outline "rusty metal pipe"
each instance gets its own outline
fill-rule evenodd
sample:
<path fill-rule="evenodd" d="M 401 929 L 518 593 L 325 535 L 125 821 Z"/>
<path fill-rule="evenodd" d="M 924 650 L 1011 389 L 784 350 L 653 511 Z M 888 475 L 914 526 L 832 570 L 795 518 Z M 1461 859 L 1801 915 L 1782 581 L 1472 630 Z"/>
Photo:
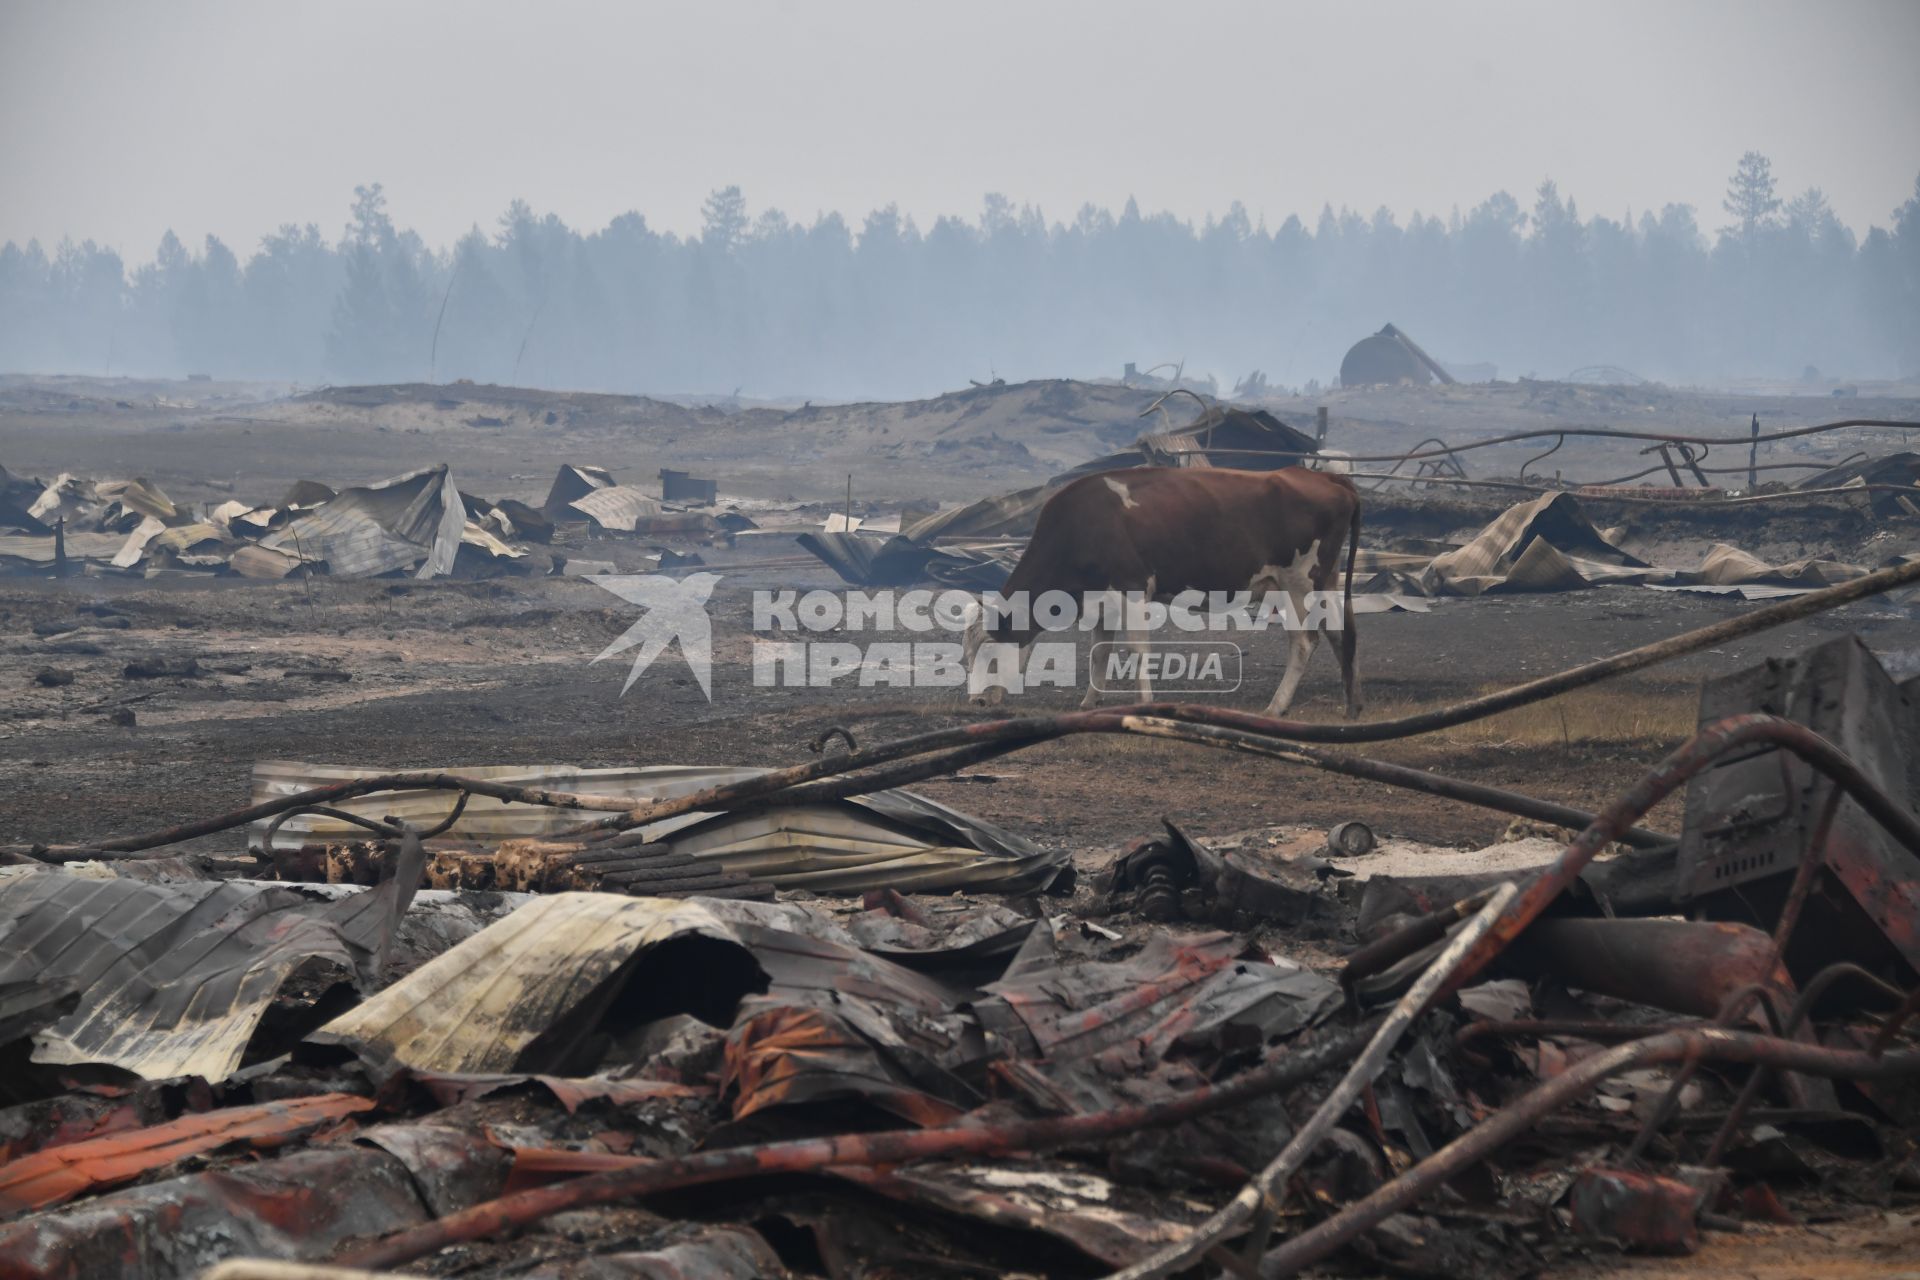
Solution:
<path fill-rule="evenodd" d="M 1715 1016 L 1731 992 L 1750 983 L 1768 983 L 1791 993 L 1792 981 L 1774 959 L 1769 935 L 1748 925 L 1664 919 L 1551 918 L 1537 922 L 1517 938 L 1503 959 L 1529 971 L 1544 971 L 1584 990 L 1703 1019 Z"/>
<path fill-rule="evenodd" d="M 1671 1031 L 1695 1029 L 1703 1023 L 1636 1024 L 1589 1019 L 1479 1019 L 1459 1029 L 1454 1036 L 1455 1049 L 1463 1051 L 1476 1040 L 1497 1037 L 1539 1037 L 1564 1036 L 1612 1043 Z"/>
<path fill-rule="evenodd" d="M 483 795 L 509 802 L 560 808 L 624 812 L 633 805 L 630 798 L 585 795 L 507 784 L 437 771 L 415 771 L 383 774 L 329 784 L 209 818 L 192 821 L 158 831 L 79 845 L 4 845 L 4 849 L 49 862 L 105 858 L 138 853 L 239 827 L 286 812 L 377 792 L 397 790 L 454 790 Z"/>
<path fill-rule="evenodd" d="M 632 1158 L 630 1166 L 508 1195 L 349 1251 L 340 1264 L 369 1268 L 396 1267 L 451 1244 L 516 1230 L 564 1210 L 631 1200 L 665 1191 L 759 1175 L 812 1171 L 835 1165 L 866 1166 L 957 1155 L 1005 1155 L 1108 1139 L 1145 1128 L 1169 1126 L 1297 1085 L 1347 1062 L 1363 1050 L 1379 1023 L 1377 1019 L 1325 1043 L 1283 1055 L 1222 1085 L 1208 1085 L 1157 1103 L 1128 1105 L 1097 1113 L 1001 1123 L 961 1123 L 949 1127 L 849 1134 L 708 1151 L 671 1159 Z"/>
<path fill-rule="evenodd" d="M 1338 754 L 1295 742 L 1281 742 L 1243 730 L 1134 715 L 1123 716 L 1127 732 L 1216 746 L 1314 768 L 1331 773 L 1391 785 L 1576 830 L 1589 825 L 1596 816 L 1590 812 L 1512 791 L 1367 757 Z M 1677 842 L 1677 837 L 1633 826 L 1622 834 L 1620 843 L 1643 849 L 1664 848 Z"/>

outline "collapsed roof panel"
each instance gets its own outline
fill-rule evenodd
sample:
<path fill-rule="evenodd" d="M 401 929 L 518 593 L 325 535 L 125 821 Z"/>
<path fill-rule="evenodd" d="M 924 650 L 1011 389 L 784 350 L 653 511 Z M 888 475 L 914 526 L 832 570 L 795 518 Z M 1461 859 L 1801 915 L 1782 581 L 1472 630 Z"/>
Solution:
<path fill-rule="evenodd" d="M 230 881 L 151 882 L 121 877 L 98 879 L 54 871 L 7 869 L 0 886 L 0 1040 L 35 1032 L 34 1061 L 52 1064 L 108 1063 L 155 1081 L 185 1075 L 221 1081 L 237 1070 L 266 1009 L 297 967 L 314 958 L 330 961 L 365 991 L 377 988 L 398 915 L 405 911 L 421 872 L 418 858 L 378 888 L 337 901 L 318 903 L 294 890 Z"/>
<path fill-rule="evenodd" d="M 448 467 L 444 463 L 362 487 L 346 489 L 261 539 L 257 545 L 308 561 L 324 561 L 335 576 L 370 576 L 418 566 L 416 577 L 427 578 L 450 574 L 465 523 L 464 508 Z"/>
<path fill-rule="evenodd" d="M 843 800 L 742 814 L 690 813 L 637 828 L 623 843 L 664 845 L 669 850 L 778 887 L 842 893 L 889 887 L 915 892 L 994 887 L 1009 893 L 1048 885 L 1068 860 L 1066 850 L 1044 850 L 1013 833 L 908 791 L 884 791 Z M 635 807 L 758 776 L 760 770 L 732 767 L 665 766 L 588 768 L 557 766 L 466 766 L 450 772 L 497 782 L 633 800 Z M 494 846 L 508 840 L 552 837 L 579 823 L 578 812 L 511 803 L 475 795 L 445 836 Z M 255 766 L 252 791 L 256 804 L 325 784 L 377 775 L 377 770 L 269 760 Z M 395 816 L 422 829 L 436 825 L 452 813 L 453 793 L 429 790 L 388 792 L 339 802 L 340 809 L 370 817 Z M 279 827 L 274 847 L 290 848 L 313 841 L 355 839 L 364 833 L 350 824 L 318 814 L 297 814 Z M 255 825 L 255 840 L 265 839 L 266 821 Z"/>

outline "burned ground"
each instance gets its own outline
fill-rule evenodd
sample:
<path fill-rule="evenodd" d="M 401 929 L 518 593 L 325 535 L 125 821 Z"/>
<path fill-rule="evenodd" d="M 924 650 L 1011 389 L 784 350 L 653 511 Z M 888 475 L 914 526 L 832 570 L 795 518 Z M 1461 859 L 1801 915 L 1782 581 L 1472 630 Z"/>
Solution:
<path fill-rule="evenodd" d="M 1462 877 L 1553 857 L 1566 833 L 1412 791 L 1189 744 L 1086 734 L 913 783 L 913 790 L 1064 856 L 1080 874 L 1071 894 L 855 896 L 791 893 L 698 923 L 646 906 L 647 944 L 593 958 L 594 992 L 481 1082 L 419 1059 L 398 1076 L 371 1020 L 299 1046 L 296 1064 L 242 1080 L 163 1084 L 113 1076 L 124 1095 L 47 1087 L 0 1110 L 0 1192 L 75 1198 L 0 1226 L 0 1275 L 66 1260 L 187 1275 L 226 1245 L 123 1258 L 86 1241 L 183 1213 L 196 1243 L 228 1229 L 249 1250 L 325 1260 L 524 1185 L 758 1140 L 939 1122 L 961 1111 L 988 1122 L 1170 1097 L 1335 1040 L 1352 1019 L 1321 1001 L 1365 930 L 1326 855 L 1325 832 L 1358 819 L 1385 844 L 1378 867 L 1441 866 Z M 751 687 L 751 592 L 844 585 L 765 515 L 774 509 L 808 529 L 840 506 L 851 469 L 862 516 L 1029 486 L 1135 439 L 1145 394 L 1065 382 L 975 390 L 912 406 L 741 406 L 464 387 L 337 389 L 277 400 L 250 389 L 115 385 L 40 381 L 0 397 L 0 457 L 15 474 L 145 475 L 178 501 L 272 500 L 302 477 L 344 486 L 451 459 L 464 490 L 537 504 L 558 463 L 602 464 L 635 485 L 667 466 L 695 469 L 771 527 L 752 539 L 589 537 L 567 551 L 641 573 L 657 545 L 701 556 L 715 588 L 713 701 L 671 652 L 622 697 L 627 656 L 591 664 L 637 611 L 588 581 L 549 575 L 458 581 L 104 574 L 0 579 L 0 844 L 86 842 L 242 807 L 263 759 L 411 770 L 487 765 L 794 765 L 833 726 L 863 746 L 988 719 L 950 690 Z M 416 1265 L 438 1274 L 588 1274 L 659 1274 L 676 1264 L 695 1274 L 1102 1274 L 1203 1221 L 1325 1096 L 1325 1076 L 1223 1118 L 1035 1158 L 959 1157 L 865 1173 L 779 1171 L 710 1195 L 681 1190 L 634 1207 L 577 1207 L 509 1238 L 459 1243 Z M 1363 748 L 1364 754 L 1596 812 L 1693 731 L 1702 681 L 1853 634 L 1897 680 L 1920 672 L 1914 599 L 1876 597 L 1500 716 Z M 1714 1191 L 1693 1273 L 1766 1274 L 1820 1262 L 1864 1272 L 1913 1247 L 1912 1084 L 1827 1099 L 1767 1097 L 1729 1159 L 1732 1191 Z M 1369 720 L 1408 716 L 1756 610 L 1740 597 L 1612 585 L 1544 593 L 1452 596 L 1358 620 Z M 1462 1056 L 1449 1038 L 1472 1018 L 1537 1016 L 1646 1024 L 1673 1016 L 1547 980 L 1430 1017 L 1301 1175 L 1277 1241 L 1359 1197 L 1598 1047 L 1580 1035 L 1544 1034 Z M 1568 1230 L 1575 1169 L 1616 1161 L 1673 1076 L 1660 1066 L 1627 1075 L 1503 1152 L 1490 1171 L 1366 1235 L 1341 1264 L 1364 1274 L 1604 1274 L 1628 1264 Z M 1824 420 L 1822 401 L 1522 384 L 1336 393 L 1333 443 L 1352 452 L 1582 423 L 1723 433 L 1757 408 L 1770 428 Z M 1720 541 L 1775 565 L 1811 558 L 1873 569 L 1920 549 L 1920 523 L 1844 496 L 1770 507 L 1661 506 L 1582 498 L 1587 519 L 1648 563 L 1691 565 Z M 1216 852 L 1301 868 L 1300 918 L 1233 918 L 1233 942 L 1208 941 L 1206 910 L 1161 923 L 1102 877 L 1166 819 Z M 1362 544 L 1375 551 L 1428 557 L 1473 537 L 1524 495 L 1495 490 L 1369 493 Z M 406 917 L 388 980 L 397 984 L 524 901 L 491 889 L 424 893 Z M 1651 1151 L 1656 1172 L 1696 1163 L 1743 1077 L 1711 1070 Z M 285 986 L 247 1060 L 288 1048 L 354 998 L 307 969 Z M 116 1132 L 160 1143 L 129 1180 L 100 1173 L 127 1152 L 88 1148 L 76 1174 L 17 1162 Z M 221 874 L 265 874 L 237 828 L 166 849 Z M 1548 465 L 1585 480 L 1643 466 L 1635 445 L 1570 445 Z M 1283 637 L 1255 642 L 1234 708 L 1256 710 L 1280 671 Z M 1829 1045 L 1856 1044 L 1884 1004 L 1862 996 L 1820 1010 Z M 1305 720 L 1338 721 L 1335 663 L 1318 654 L 1295 707 Z M 1770 460 L 1900 447 L 1885 433 L 1781 447 Z M 1476 476 L 1513 475 L 1540 443 L 1465 455 Z M 1015 714 L 1066 712 L 1078 696 L 1064 689 L 1015 700 Z M 1658 832 L 1681 830 L 1678 792 L 1637 820 Z M 1920 417 L 1909 400 L 1848 404 L 1860 417 Z M 298 1198 L 315 1182 L 344 1188 L 331 1217 Z M 859 1087 L 808 1095 L 810 1060 Z M 254 1137 L 201 1149 L 203 1116 Z M 1086 1066 L 1060 1043 L 1113 1033 Z M 710 972 L 709 990 L 682 993 L 663 972 Z M 1311 404 L 1274 403 L 1281 418 L 1311 429 Z M 1110 1001 L 1152 996 L 1150 1027 Z M 656 1017 L 677 999 L 706 1020 Z"/>
<path fill-rule="evenodd" d="M 979 718 L 953 691 L 758 689 L 750 684 L 750 584 L 724 585 L 716 597 L 716 670 L 712 705 L 673 656 L 623 698 L 624 662 L 588 663 L 636 614 L 604 591 L 577 580 L 513 579 L 481 583 L 108 584 L 87 590 L 15 583 L 0 588 L 10 644 L 0 666 L 7 697 L 0 749 L 13 838 L 71 839 L 77 814 L 93 835 L 138 830 L 242 803 L 255 761 L 286 757 L 403 768 L 489 763 L 777 765 L 795 760 L 824 728 L 840 723 L 868 742 Z M 1089 739 L 1047 746 L 973 772 L 984 780 L 926 783 L 942 799 L 1047 841 L 1092 854 L 1154 829 L 1163 813 L 1206 830 L 1235 830 L 1265 821 L 1328 824 L 1355 817 L 1424 843 L 1484 843 L 1506 823 L 1486 812 L 1406 793 L 1385 798 L 1362 782 L 1179 746 Z M 1615 794 L 1690 725 L 1700 677 L 1855 629 L 1897 664 L 1920 662 L 1920 632 L 1904 610 L 1866 603 L 1609 686 L 1598 694 L 1609 719 L 1561 727 L 1552 703 L 1526 724 L 1482 726 L 1384 745 L 1373 754 L 1591 808 Z M 1450 601 L 1427 613 L 1362 618 L 1361 655 L 1371 713 L 1385 715 L 1454 701 L 1740 613 L 1741 603 L 1609 587 L 1581 594 Z M 1284 658 L 1281 637 L 1254 647 L 1238 705 L 1257 711 Z M 1338 719 L 1337 668 L 1321 653 L 1302 688 L 1302 716 Z M 135 658 L 199 665 L 195 676 L 129 680 L 124 670 Z M 74 672 L 73 684 L 43 689 L 32 677 L 49 666 Z M 1056 690 L 1021 702 L 1060 712 L 1078 699 Z M 108 608 L 131 625 L 105 631 L 85 608 Z M 132 727 L 112 723 L 116 709 L 134 713 Z"/>

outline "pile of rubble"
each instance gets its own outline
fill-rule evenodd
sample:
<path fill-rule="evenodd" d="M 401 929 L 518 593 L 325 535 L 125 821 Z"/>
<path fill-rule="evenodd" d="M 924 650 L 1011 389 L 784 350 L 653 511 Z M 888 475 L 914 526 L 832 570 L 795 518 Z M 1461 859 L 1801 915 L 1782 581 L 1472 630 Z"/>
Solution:
<path fill-rule="evenodd" d="M 1572 1255 L 1694 1251 L 1705 1235 L 1867 1206 L 1911 1208 L 1919 1191 L 1920 679 L 1896 682 L 1852 636 L 1708 685 L 1698 734 L 1597 815 L 1307 745 L 1398 736 L 1572 687 L 1920 578 L 1910 564 L 1452 709 L 1361 725 L 1314 725 L 1178 704 L 979 722 L 764 770 L 470 770 L 401 774 L 263 764 L 248 807 L 164 831 L 57 847 L 0 847 L 0 1196 L 0 1275 L 175 1277 L 242 1256 L 480 1276 L 1291 1275 L 1334 1254 L 1376 1273 L 1519 1277 Z M 1559 821 L 1494 850 L 1453 858 L 1375 838 L 1364 825 L 1211 841 L 1169 823 L 1066 898 L 1065 858 L 897 788 L 1071 732 L 1146 734 L 1334 769 Z M 169 853 L 180 841 L 248 829 L 254 853 L 220 860 Z M 1687 817 L 1677 838 L 1633 825 L 1684 786 Z M 954 868 L 992 863 L 994 898 L 955 892 Z"/>
<path fill-rule="evenodd" d="M 388 576 L 477 578 L 509 573 L 604 571 L 607 566 L 556 550 L 598 537 L 714 540 L 754 526 L 752 520 L 736 511 L 714 512 L 713 483 L 663 471 L 663 495 L 655 497 L 595 466 L 562 465 L 539 508 L 511 499 L 493 501 L 460 491 L 448 465 L 440 464 L 364 486 L 336 490 L 313 479 L 297 481 L 276 505 L 255 505 L 233 499 L 196 510 L 175 503 L 147 480 L 96 481 L 65 474 L 50 483 L 13 477 L 0 468 L 0 571 L 115 573 L 150 577 L 165 574 L 231 574 L 254 579 L 278 579 L 300 570 L 352 578 Z M 662 567 L 699 562 L 697 554 L 659 547 L 654 558 Z"/>

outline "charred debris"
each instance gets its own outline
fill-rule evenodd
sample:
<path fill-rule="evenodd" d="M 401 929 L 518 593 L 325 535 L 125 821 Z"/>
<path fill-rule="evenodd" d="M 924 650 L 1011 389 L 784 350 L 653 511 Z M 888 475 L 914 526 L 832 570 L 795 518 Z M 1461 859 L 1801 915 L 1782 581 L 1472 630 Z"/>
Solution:
<path fill-rule="evenodd" d="M 1324 725 L 1175 702 L 980 721 L 883 742 L 834 731 L 779 769 L 460 766 L 404 772 L 261 760 L 246 805 L 152 832 L 75 834 L 69 845 L 0 845 L 0 1277 L 473 1277 L 1288 1276 L 1316 1267 L 1367 1274 L 1522 1277 L 1569 1259 L 1697 1251 L 1712 1236 L 1920 1201 L 1920 677 L 1897 678 L 1849 634 L 1707 683 L 1695 735 L 1597 812 L 1372 758 L 1365 746 L 1469 722 L 1865 599 L 1912 600 L 1920 559 L 1772 564 L 1723 544 L 1696 567 L 1649 564 L 1582 508 L 1619 488 L 1472 480 L 1451 445 L 1333 464 L 1433 490 L 1465 483 L 1526 492 L 1480 532 L 1445 548 L 1361 554 L 1363 607 L 1425 609 L 1436 597 L 1624 583 L 1763 599 L 1740 617 L 1452 705 L 1394 719 Z M 0 481 L 0 550 L 34 571 L 456 576 L 507 561 L 563 572 L 581 539 L 745 530 L 700 478 L 663 474 L 660 496 L 590 466 L 563 466 L 541 507 L 464 495 L 445 466 L 342 491 L 303 481 L 276 504 L 187 513 L 145 482 Z M 1198 831 L 1171 813 L 1099 873 L 1076 878 L 1071 855 L 915 793 L 915 784 L 1082 732 L 1164 739 L 1367 780 L 1376 804 L 1330 830 Z M 850 581 L 998 582 L 1049 485 L 874 530 L 852 516 L 809 533 L 808 549 Z M 1323 442 L 1262 413 L 1214 406 L 1083 467 L 1334 463 Z M 1394 838 L 1393 795 L 1406 788 L 1513 816 L 1512 840 L 1467 856 Z M 1905 520 L 1915 473 L 1901 457 L 1833 468 L 1800 492 L 1860 494 L 1876 519 Z M 1693 504 L 1746 501 L 1704 488 L 1623 496 Z M 1646 817 L 1670 795 L 1685 802 L 1677 832 Z M 230 854 L 182 853 L 180 845 L 225 832 Z M 1652 465 L 1687 472 L 1678 440 Z"/>
<path fill-rule="evenodd" d="M 196 507 L 175 503 L 147 480 L 95 480 L 64 473 L 49 483 L 0 473 L 0 573 L 145 577 L 230 575 L 271 580 L 304 573 L 343 577 L 480 578 L 529 573 L 577 574 L 608 571 L 592 544 L 628 541 L 650 550 L 649 565 L 661 569 L 701 563 L 695 543 L 724 543 L 756 523 L 736 508 L 716 510 L 717 482 L 664 469 L 656 486 L 624 484 L 602 467 L 562 464 L 539 507 L 511 499 L 493 501 L 460 490 L 450 465 L 442 463 L 362 486 L 337 489 L 315 480 L 297 480 L 279 500 L 258 505 L 235 499 Z"/>
<path fill-rule="evenodd" d="M 1707 684 L 1697 734 L 1597 814 L 1372 760 L 1351 749 L 1519 705 L 1915 582 L 1912 562 L 1764 605 L 1738 618 L 1461 704 L 1391 721 L 1315 725 L 1179 703 L 977 722 L 887 743 L 835 742 L 781 770 L 357 770 L 263 762 L 249 806 L 153 833 L 0 850 L 0 1276 L 261 1276 L 400 1272 L 486 1276 L 1287 1275 L 1322 1265 L 1371 1273 L 1520 1276 L 1573 1256 L 1692 1251 L 1710 1234 L 1915 1201 L 1920 1059 L 1920 680 L 1897 681 L 1850 635 Z M 1375 779 L 1382 810 L 1319 834 L 1235 845 L 1170 822 L 1078 887 L 1064 856 L 912 793 L 912 783 L 1076 732 L 1172 738 Z M 1465 866 L 1378 836 L 1399 786 L 1519 814 L 1532 834 Z M 245 857 L 180 856 L 169 847 L 219 830 L 247 836 Z M 1640 826 L 1655 803 L 1684 791 L 1680 832 Z"/>

